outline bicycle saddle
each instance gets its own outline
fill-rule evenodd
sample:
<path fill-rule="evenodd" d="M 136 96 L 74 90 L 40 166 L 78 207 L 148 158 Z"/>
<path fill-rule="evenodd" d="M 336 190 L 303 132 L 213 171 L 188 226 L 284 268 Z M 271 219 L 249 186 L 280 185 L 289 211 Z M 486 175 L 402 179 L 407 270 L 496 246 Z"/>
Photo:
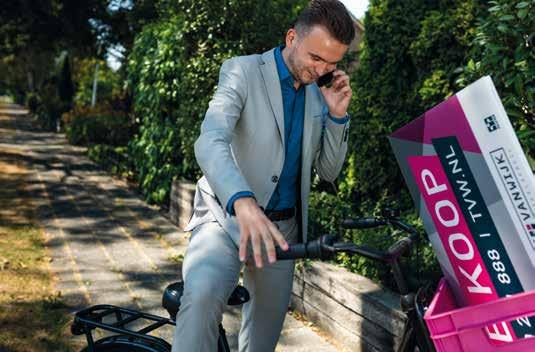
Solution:
<path fill-rule="evenodd" d="M 180 308 L 180 300 L 183 293 L 184 287 L 184 281 L 178 281 L 167 286 L 164 291 L 162 298 L 162 307 L 167 310 L 172 320 L 175 320 L 177 314 Z M 230 296 L 227 303 L 230 306 L 240 305 L 249 301 L 250 297 L 249 293 L 245 287 L 238 285 L 233 291 Z"/>

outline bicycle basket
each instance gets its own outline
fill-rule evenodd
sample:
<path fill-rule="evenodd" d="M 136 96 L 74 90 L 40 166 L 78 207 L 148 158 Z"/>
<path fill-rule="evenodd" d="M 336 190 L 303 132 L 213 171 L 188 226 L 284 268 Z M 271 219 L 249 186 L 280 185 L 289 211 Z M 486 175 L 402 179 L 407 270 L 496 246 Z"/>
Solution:
<path fill-rule="evenodd" d="M 437 291 L 424 317 L 437 352 L 471 352 L 475 351 L 496 352 L 529 352 L 535 351 L 535 338 L 524 338 L 500 345 L 493 345 L 487 335 L 485 327 L 535 314 L 535 291 L 526 292 L 478 305 L 458 309 L 453 295 L 444 278 L 440 283 Z"/>

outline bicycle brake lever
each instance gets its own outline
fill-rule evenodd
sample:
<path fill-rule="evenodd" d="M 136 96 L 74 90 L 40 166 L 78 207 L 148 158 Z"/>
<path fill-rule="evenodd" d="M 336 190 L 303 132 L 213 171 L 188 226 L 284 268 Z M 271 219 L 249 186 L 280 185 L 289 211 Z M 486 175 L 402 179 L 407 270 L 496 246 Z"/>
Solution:
<path fill-rule="evenodd" d="M 334 246 L 333 246 L 336 239 L 336 236 L 329 234 L 325 234 L 319 238 L 319 248 L 320 254 L 319 252 L 320 259 L 324 260 L 331 259 L 334 255 L 336 252 Z"/>

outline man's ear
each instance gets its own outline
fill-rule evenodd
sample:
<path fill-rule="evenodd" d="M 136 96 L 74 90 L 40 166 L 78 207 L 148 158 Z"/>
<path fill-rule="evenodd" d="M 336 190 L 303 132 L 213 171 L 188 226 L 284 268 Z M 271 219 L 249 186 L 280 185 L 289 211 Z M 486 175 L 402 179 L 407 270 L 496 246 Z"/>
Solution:
<path fill-rule="evenodd" d="M 295 45 L 296 40 L 297 36 L 297 32 L 294 28 L 290 28 L 287 32 L 286 37 L 286 47 L 291 48 Z"/>

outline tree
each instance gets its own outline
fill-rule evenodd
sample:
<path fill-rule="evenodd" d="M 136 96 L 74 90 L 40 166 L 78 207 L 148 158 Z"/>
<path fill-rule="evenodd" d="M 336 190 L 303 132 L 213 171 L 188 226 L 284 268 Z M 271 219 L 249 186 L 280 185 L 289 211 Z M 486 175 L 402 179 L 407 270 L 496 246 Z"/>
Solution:
<path fill-rule="evenodd" d="M 68 54 L 64 53 L 61 60 L 61 70 L 59 74 L 58 89 L 58 94 L 60 99 L 64 104 L 70 108 L 72 104 L 74 93 L 74 89 L 71 72 L 71 66 Z"/>
<path fill-rule="evenodd" d="M 106 1 L 100 0 L 87 0 L 72 2 L 53 0 L 36 1 L 24 0 L 12 0 L 0 6 L 0 51 L 2 55 L 0 59 L 1 64 L 10 67 L 8 77 L 5 77 L 9 90 L 20 92 L 23 96 L 26 91 L 38 91 L 54 68 L 54 61 L 63 50 L 67 50 L 71 55 L 78 56 L 91 55 L 95 52 L 97 33 L 91 23 L 91 19 L 106 16 Z"/>

